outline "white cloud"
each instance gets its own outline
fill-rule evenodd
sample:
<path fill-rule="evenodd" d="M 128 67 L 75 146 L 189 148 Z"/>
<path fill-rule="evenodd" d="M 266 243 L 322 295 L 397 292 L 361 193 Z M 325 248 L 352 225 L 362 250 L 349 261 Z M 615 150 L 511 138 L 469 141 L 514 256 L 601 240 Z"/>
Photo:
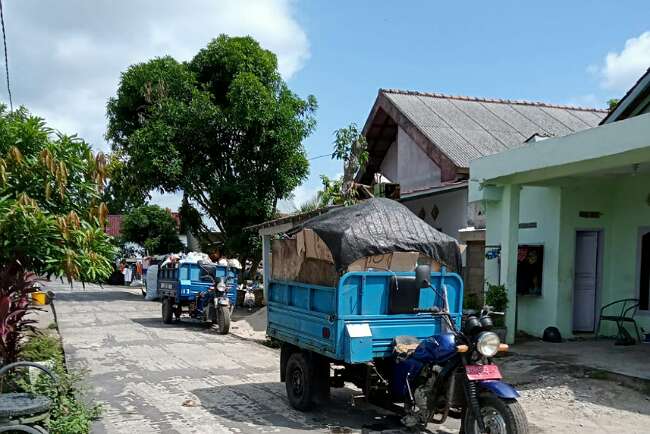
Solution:
<path fill-rule="evenodd" d="M 636 81 L 650 66 L 650 31 L 646 31 L 637 37 L 626 40 L 623 50 L 619 52 L 611 52 L 606 55 L 603 66 L 594 68 L 590 68 L 591 71 L 596 70 L 601 80 L 601 86 L 605 89 L 624 92 L 628 90 Z"/>
<path fill-rule="evenodd" d="M 295 212 L 301 205 L 310 200 L 315 198 L 317 192 L 321 189 L 322 185 L 314 185 L 304 184 L 299 186 L 293 191 L 291 199 L 284 200 L 280 200 L 277 206 L 279 211 L 287 213 Z"/>
<path fill-rule="evenodd" d="M 265 48 L 277 53 L 280 72 L 286 80 L 299 70 L 309 57 L 309 44 L 306 34 L 295 19 L 292 0 L 142 0 L 138 1 L 86 0 L 62 0 L 58 2 L 45 2 L 38 0 L 22 0 L 5 4 L 5 14 L 14 105 L 25 105 L 34 113 L 44 117 L 49 125 L 68 133 L 77 133 L 99 150 L 107 150 L 103 137 L 106 128 L 105 107 L 108 98 L 115 94 L 120 75 L 130 64 L 169 54 L 180 60 L 188 60 L 211 40 L 221 34 L 254 36 Z M 2 99 L 6 101 L 6 93 L 0 90 Z"/>
<path fill-rule="evenodd" d="M 580 107 L 601 108 L 606 108 L 606 103 L 603 99 L 592 93 L 587 93 L 589 94 L 580 95 L 572 97 L 565 101 L 564 103 L 568 105 L 576 106 Z"/>

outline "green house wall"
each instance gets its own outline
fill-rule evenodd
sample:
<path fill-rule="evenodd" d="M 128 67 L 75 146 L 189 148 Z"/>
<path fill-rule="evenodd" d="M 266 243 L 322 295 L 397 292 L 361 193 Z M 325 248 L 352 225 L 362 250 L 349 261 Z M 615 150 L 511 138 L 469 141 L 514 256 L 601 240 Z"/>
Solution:
<path fill-rule="evenodd" d="M 536 223 L 536 228 L 519 229 L 519 244 L 544 244 L 542 296 L 517 296 L 517 330 L 539 337 L 547 326 L 557 326 L 565 337 L 572 337 L 574 268 L 576 232 L 580 230 L 601 230 L 602 264 L 596 310 L 606 303 L 623 298 L 638 297 L 638 241 L 640 228 L 650 227 L 650 175 L 643 174 L 618 176 L 606 175 L 561 180 L 545 186 L 525 186 L 521 188 L 519 219 L 520 223 Z M 484 203 L 487 217 L 486 234 L 486 246 L 499 246 L 501 238 L 501 201 Z M 496 283 L 500 280 L 498 260 L 485 260 L 485 282 Z M 640 311 L 636 317 L 638 324 L 650 333 L 650 312 Z M 580 211 L 600 212 L 599 218 L 580 218 Z M 602 333 L 612 335 L 616 333 L 612 324 L 603 324 Z M 510 314 L 514 313 L 511 302 Z"/>

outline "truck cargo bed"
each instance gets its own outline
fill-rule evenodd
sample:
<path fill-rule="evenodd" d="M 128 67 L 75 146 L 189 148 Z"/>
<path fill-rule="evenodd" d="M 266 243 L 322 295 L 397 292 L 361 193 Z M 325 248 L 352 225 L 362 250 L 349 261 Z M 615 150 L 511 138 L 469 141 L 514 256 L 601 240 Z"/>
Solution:
<path fill-rule="evenodd" d="M 439 272 L 430 273 L 432 288 L 415 288 L 415 275 L 411 272 L 394 272 L 372 271 L 346 273 L 339 280 L 338 287 L 329 287 L 297 282 L 271 281 L 268 292 L 268 317 L 267 334 L 274 338 L 323 355 L 335 360 L 351 363 L 362 363 L 378 358 L 390 356 L 393 350 L 393 339 L 400 335 L 411 335 L 423 339 L 441 331 L 441 318 L 430 314 L 413 312 L 414 308 L 426 308 L 443 305 L 441 288 L 446 287 L 449 309 L 455 322 L 460 326 L 462 308 L 463 286 L 462 280 L 456 273 L 448 273 L 444 268 Z"/>

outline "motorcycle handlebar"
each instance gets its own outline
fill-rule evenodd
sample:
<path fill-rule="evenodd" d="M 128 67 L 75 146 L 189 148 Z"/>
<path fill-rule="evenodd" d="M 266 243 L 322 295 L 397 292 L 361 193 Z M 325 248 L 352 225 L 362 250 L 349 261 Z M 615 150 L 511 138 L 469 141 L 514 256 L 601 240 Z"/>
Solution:
<path fill-rule="evenodd" d="M 414 308 L 413 311 L 415 313 L 429 313 L 441 315 L 449 314 L 446 312 L 441 311 L 439 307 L 435 307 L 433 308 Z"/>

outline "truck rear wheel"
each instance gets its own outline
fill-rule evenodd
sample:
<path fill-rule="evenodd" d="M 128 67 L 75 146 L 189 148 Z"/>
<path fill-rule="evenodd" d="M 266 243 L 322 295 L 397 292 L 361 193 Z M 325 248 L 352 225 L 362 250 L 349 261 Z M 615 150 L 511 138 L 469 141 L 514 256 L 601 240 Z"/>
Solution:
<path fill-rule="evenodd" d="M 310 410 L 313 404 L 312 395 L 314 387 L 313 374 L 310 366 L 307 362 L 306 356 L 302 353 L 298 352 L 294 352 L 290 356 L 287 362 L 286 369 L 285 385 L 288 399 L 291 406 L 300 411 L 306 411 Z"/>
<path fill-rule="evenodd" d="M 162 319 L 164 324 L 171 324 L 173 319 L 173 309 L 172 302 L 171 298 L 167 297 L 164 297 L 162 301 Z"/>

